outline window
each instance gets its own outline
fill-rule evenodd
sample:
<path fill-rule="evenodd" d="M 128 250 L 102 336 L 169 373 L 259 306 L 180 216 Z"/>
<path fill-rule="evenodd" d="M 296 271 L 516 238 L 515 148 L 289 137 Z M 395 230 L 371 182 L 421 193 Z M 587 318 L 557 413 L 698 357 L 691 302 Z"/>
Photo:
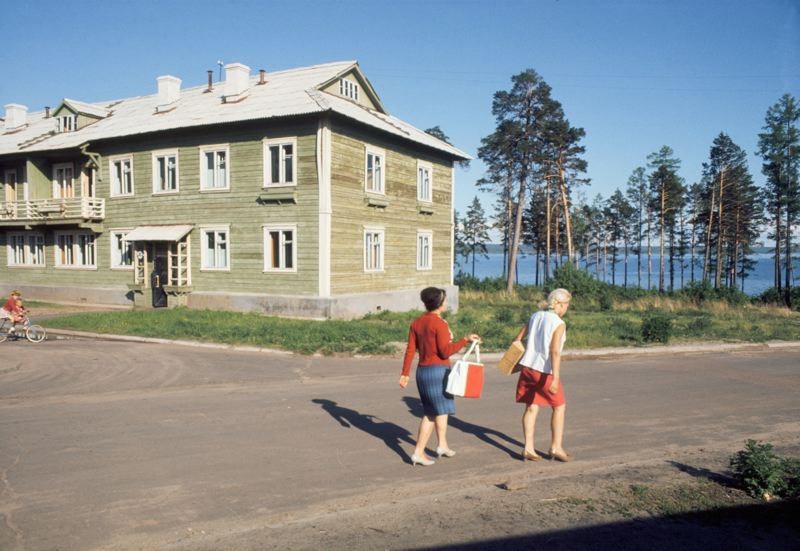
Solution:
<path fill-rule="evenodd" d="M 349 98 L 353 100 L 358 101 L 359 97 L 359 87 L 357 83 L 342 77 L 339 82 L 340 86 L 340 95 Z"/>
<path fill-rule="evenodd" d="M 384 229 L 365 228 L 364 235 L 364 268 L 365 272 L 372 272 L 383 271 L 384 259 Z"/>
<path fill-rule="evenodd" d="M 206 191 L 229 190 L 229 150 L 228 146 L 207 146 L 200 149 L 201 164 L 200 177 L 200 189 Z"/>
<path fill-rule="evenodd" d="M 134 194 L 133 161 L 133 157 L 127 157 L 110 160 L 109 170 L 111 179 L 111 196 L 130 196 Z"/>
<path fill-rule="evenodd" d="M 58 267 L 96 268 L 95 253 L 95 235 L 88 233 L 56 233 L 55 264 Z"/>
<path fill-rule="evenodd" d="M 365 187 L 367 192 L 384 194 L 384 162 L 385 154 L 383 150 L 372 148 L 366 150 L 366 176 Z"/>
<path fill-rule="evenodd" d="M 296 226 L 264 226 L 264 271 L 275 271 L 296 272 Z"/>
<path fill-rule="evenodd" d="M 111 245 L 111 269 L 133 269 L 133 243 L 125 240 L 126 235 L 130 230 L 114 230 L 110 231 Z"/>
<path fill-rule="evenodd" d="M 432 232 L 430 231 L 421 230 L 417 232 L 417 270 L 428 270 L 432 269 Z"/>
<path fill-rule="evenodd" d="M 265 140 L 264 155 L 265 163 L 264 186 L 287 186 L 296 185 L 296 165 L 295 161 L 296 143 L 296 139 L 271 140 Z"/>
<path fill-rule="evenodd" d="M 171 193 L 178 192 L 178 154 L 174 151 L 158 152 L 153 153 L 153 194 L 164 193 Z"/>
<path fill-rule="evenodd" d="M 73 167 L 72 163 L 62 163 L 53 165 L 53 198 L 74 198 L 74 184 Z"/>
<path fill-rule="evenodd" d="M 44 239 L 43 234 L 31 233 L 22 233 L 20 234 L 9 234 L 7 239 L 8 247 L 8 266 L 45 266 Z"/>
<path fill-rule="evenodd" d="M 432 165 L 418 160 L 417 167 L 417 198 L 419 201 L 432 202 Z"/>
<path fill-rule="evenodd" d="M 9 202 L 13 202 L 17 200 L 17 173 L 15 169 L 6 169 L 4 175 L 5 197 L 5 201 Z"/>
<path fill-rule="evenodd" d="M 202 255 L 201 269 L 206 270 L 230 270 L 229 227 L 225 227 L 201 228 L 201 239 Z"/>
<path fill-rule="evenodd" d="M 68 114 L 56 118 L 56 131 L 60 133 L 73 131 L 77 129 L 77 116 L 73 114 Z"/>

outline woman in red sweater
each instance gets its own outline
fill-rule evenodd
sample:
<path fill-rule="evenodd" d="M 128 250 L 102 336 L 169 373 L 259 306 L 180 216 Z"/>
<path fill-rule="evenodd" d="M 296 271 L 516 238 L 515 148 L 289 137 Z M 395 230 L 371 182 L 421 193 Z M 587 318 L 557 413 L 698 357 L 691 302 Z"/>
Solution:
<path fill-rule="evenodd" d="M 481 341 L 477 334 L 471 334 L 455 342 L 448 324 L 441 316 L 447 306 L 446 293 L 444 289 L 429 287 L 422 290 L 420 297 L 428 312 L 416 319 L 411 325 L 399 384 L 403 389 L 408 385 L 411 366 L 414 356 L 418 352 L 419 358 L 416 373 L 416 381 L 424 411 L 419 428 L 416 447 L 411 457 L 412 466 L 418 464 L 425 466 L 433 465 L 434 461 L 425 455 L 425 448 L 435 426 L 438 442 L 436 452 L 438 456 L 452 457 L 456 453 L 447 445 L 446 432 L 449 414 L 455 413 L 455 405 L 453 396 L 445 392 L 446 378 L 450 368 L 449 357 L 464 347 L 469 340 Z"/>

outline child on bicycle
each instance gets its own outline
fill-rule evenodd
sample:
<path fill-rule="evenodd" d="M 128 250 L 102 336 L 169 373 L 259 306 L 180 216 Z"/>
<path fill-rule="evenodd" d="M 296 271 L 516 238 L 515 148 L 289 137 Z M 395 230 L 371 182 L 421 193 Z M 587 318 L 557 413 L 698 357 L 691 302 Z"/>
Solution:
<path fill-rule="evenodd" d="M 15 325 L 24 321 L 26 314 L 26 310 L 22 302 L 21 293 L 17 290 L 13 290 L 11 293 L 9 298 L 0 310 L 0 320 L 7 319 L 12 323 L 8 334 L 11 334 L 15 332 Z"/>

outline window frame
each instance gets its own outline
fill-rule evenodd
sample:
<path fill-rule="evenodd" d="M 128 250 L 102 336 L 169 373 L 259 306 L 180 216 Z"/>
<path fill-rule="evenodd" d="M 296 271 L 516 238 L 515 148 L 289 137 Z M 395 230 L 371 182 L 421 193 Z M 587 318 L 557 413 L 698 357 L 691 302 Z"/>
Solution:
<path fill-rule="evenodd" d="M 200 227 L 200 272 L 231 272 L 231 236 L 230 225 L 209 225 Z M 216 266 L 216 260 L 218 257 L 218 243 L 216 234 L 224 233 L 225 237 L 225 267 Z M 209 249 L 207 246 L 207 234 L 215 233 L 215 246 L 214 253 L 215 265 L 211 266 L 206 264 L 206 256 Z"/>
<path fill-rule="evenodd" d="M 209 193 L 230 192 L 231 170 L 231 165 L 230 144 L 212 144 L 199 147 L 199 174 L 200 186 L 199 188 L 201 193 Z M 225 152 L 225 179 L 224 186 L 218 187 L 209 187 L 206 176 L 206 155 L 209 153 L 218 153 Z M 219 169 L 216 163 L 216 155 L 215 162 L 214 172 L 217 173 Z"/>
<path fill-rule="evenodd" d="M 263 188 L 267 189 L 285 187 L 296 187 L 298 182 L 298 170 L 297 137 L 287 137 L 283 138 L 272 138 L 263 140 Z M 285 158 L 283 154 L 283 146 L 292 145 L 292 165 L 293 177 L 291 181 L 285 181 Z M 280 147 L 279 174 L 280 181 L 276 182 L 272 182 L 272 157 L 271 148 L 276 146 Z"/>
<path fill-rule="evenodd" d="M 418 160 L 417 165 L 416 180 L 417 178 L 417 201 L 428 203 L 433 203 L 433 167 L 432 163 L 426 161 Z M 423 188 L 421 178 L 421 171 L 427 170 L 428 178 L 427 195 L 423 194 Z"/>
<path fill-rule="evenodd" d="M 54 163 L 52 166 L 52 197 L 55 199 L 70 199 L 75 197 L 75 183 L 76 177 L 75 164 L 72 162 L 63 162 L 61 163 Z M 65 178 L 65 186 L 61 186 L 61 180 L 57 177 L 59 171 L 69 168 L 71 176 L 68 185 Z M 70 189 L 70 195 L 64 195 L 64 189 Z"/>
<path fill-rule="evenodd" d="M 263 242 L 263 273 L 297 273 L 298 269 L 297 265 L 298 247 L 298 241 L 297 224 L 262 224 Z M 275 267 L 271 266 L 271 261 L 273 257 L 271 246 L 272 243 L 269 234 L 276 231 L 281 232 L 279 246 L 279 266 Z M 291 261 L 291 267 L 286 268 L 286 260 L 284 234 L 291 231 L 292 256 Z"/>
<path fill-rule="evenodd" d="M 135 253 L 133 242 L 127 242 L 124 237 L 134 228 L 118 228 L 109 230 L 110 242 L 110 252 L 109 265 L 111 270 L 117 270 L 132 271 L 134 267 L 134 260 L 133 256 Z M 122 234 L 122 242 L 127 243 L 129 251 L 130 264 L 123 264 L 117 261 L 123 259 L 122 249 L 117 247 L 117 236 Z"/>
<path fill-rule="evenodd" d="M 152 191 L 153 195 L 163 195 L 176 194 L 180 192 L 179 157 L 179 153 L 177 149 L 171 149 L 169 150 L 161 150 L 152 152 Z M 157 189 L 157 180 L 160 179 L 160 168 L 158 162 L 159 158 L 169 158 L 174 157 L 175 164 L 174 189 Z"/>
<path fill-rule="evenodd" d="M 54 267 L 58 269 L 97 270 L 97 235 L 91 232 L 85 231 L 56 231 L 54 234 Z M 71 237 L 70 249 L 69 253 L 71 262 L 66 263 L 61 261 L 62 251 L 61 237 Z M 90 264 L 85 262 L 86 254 L 85 243 L 81 243 L 82 238 L 88 238 L 91 237 L 91 249 L 92 263 Z M 83 256 L 84 262 L 79 264 L 75 261 L 80 257 L 78 256 Z"/>
<path fill-rule="evenodd" d="M 363 268 L 365 273 L 381 273 L 385 271 L 385 245 L 386 241 L 385 234 L 385 228 L 374 226 L 365 226 L 363 230 L 363 245 L 362 249 L 363 261 Z M 375 245 L 368 242 L 368 236 L 379 236 L 379 247 L 376 267 L 374 261 L 371 263 L 369 262 L 373 256 L 370 249 Z"/>
<path fill-rule="evenodd" d="M 364 188 L 365 192 L 377 195 L 386 195 L 386 152 L 384 149 L 372 146 L 365 146 L 364 168 L 365 172 L 364 183 Z M 374 163 L 371 171 L 369 162 L 370 156 L 381 158 L 379 185 L 381 189 L 370 189 L 369 184 L 371 175 L 372 177 L 373 186 L 375 182 L 375 167 Z"/>
<path fill-rule="evenodd" d="M 133 154 L 110 157 L 109 160 L 109 183 L 110 187 L 109 192 L 110 197 L 133 197 L 135 193 L 134 162 Z M 122 163 L 127 161 L 130 165 L 130 192 L 124 193 L 122 187 L 122 182 L 117 180 L 117 176 L 115 166 L 116 163 Z M 118 188 L 114 187 L 119 184 Z"/>
<path fill-rule="evenodd" d="M 359 100 L 360 87 L 358 83 L 352 80 L 342 77 L 339 82 L 339 92 L 342 97 L 358 102 Z"/>
<path fill-rule="evenodd" d="M 433 263 L 433 230 L 417 230 L 416 237 L 416 269 L 419 271 L 429 271 L 433 269 L 432 263 Z M 427 265 L 420 261 L 422 257 L 421 239 L 424 237 L 427 238 L 427 252 L 425 260 L 427 261 Z"/>
<path fill-rule="evenodd" d="M 46 250 L 44 234 L 40 232 L 27 232 L 6 232 L 7 266 L 11 268 L 46 268 Z M 12 243 L 18 239 L 21 239 L 22 250 L 18 252 L 17 243 Z M 32 252 L 31 247 L 31 240 L 35 241 L 34 247 L 39 253 Z M 22 257 L 22 262 L 16 262 L 20 253 Z M 41 262 L 33 262 L 32 259 L 40 258 Z"/>

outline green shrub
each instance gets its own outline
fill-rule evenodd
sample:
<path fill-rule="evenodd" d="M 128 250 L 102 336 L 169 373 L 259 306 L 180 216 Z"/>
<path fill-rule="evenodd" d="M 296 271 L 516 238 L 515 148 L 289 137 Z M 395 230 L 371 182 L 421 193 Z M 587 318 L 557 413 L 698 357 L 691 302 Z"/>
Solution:
<path fill-rule="evenodd" d="M 494 316 L 495 320 L 500 323 L 507 324 L 516 323 L 516 318 L 514 310 L 504 307 L 497 310 Z"/>
<path fill-rule="evenodd" d="M 641 331 L 642 337 L 645 342 L 655 342 L 668 343 L 672 333 L 672 318 L 665 312 L 658 310 L 654 310 L 645 314 L 642 321 Z"/>
<path fill-rule="evenodd" d="M 775 496 L 784 495 L 788 487 L 786 473 L 787 461 L 783 460 L 773 453 L 773 446 L 767 442 L 763 444 L 751 439 L 746 441 L 745 449 L 738 452 L 730 460 L 730 465 L 737 479 L 743 486 L 746 492 L 752 496 L 768 500 Z M 793 483 L 796 487 L 796 477 Z M 797 476 L 796 469 L 793 476 Z"/>
<path fill-rule="evenodd" d="M 687 325 L 687 327 L 690 333 L 702 333 L 710 329 L 712 325 L 712 319 L 710 315 L 703 314 L 691 320 Z"/>
<path fill-rule="evenodd" d="M 596 279 L 588 272 L 575 267 L 572 263 L 567 263 L 560 266 L 554 270 L 552 279 L 545 286 L 545 294 L 557 288 L 564 288 L 571 292 L 574 297 L 591 297 L 595 295 L 603 284 Z"/>
<path fill-rule="evenodd" d="M 701 304 L 707 301 L 724 301 L 734 305 L 741 305 L 749 303 L 751 299 L 744 293 L 736 288 L 726 287 L 714 288 L 708 280 L 690 282 L 674 294 L 678 297 L 688 299 L 697 304 Z"/>
<path fill-rule="evenodd" d="M 771 304 L 773 305 L 786 306 L 786 295 L 785 290 L 779 291 L 775 286 L 767 289 L 759 295 L 752 299 L 754 303 Z M 790 293 L 791 307 L 793 311 L 800 311 L 800 287 L 791 287 Z"/>

